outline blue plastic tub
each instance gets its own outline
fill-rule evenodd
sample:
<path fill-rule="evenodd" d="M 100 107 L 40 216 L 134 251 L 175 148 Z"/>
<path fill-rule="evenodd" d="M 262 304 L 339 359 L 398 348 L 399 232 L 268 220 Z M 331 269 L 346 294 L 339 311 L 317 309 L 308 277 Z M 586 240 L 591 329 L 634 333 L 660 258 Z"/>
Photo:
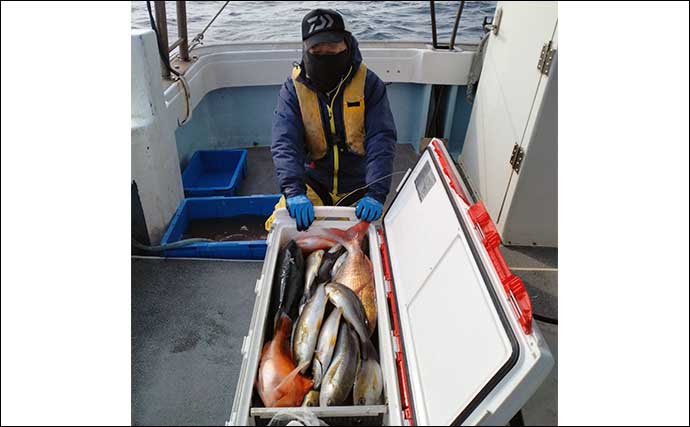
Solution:
<path fill-rule="evenodd" d="M 275 206 L 281 195 L 251 195 L 253 196 L 188 198 L 182 201 L 162 239 L 161 244 L 173 243 L 182 239 L 186 232 L 192 220 L 217 219 L 236 217 L 242 215 L 254 215 L 261 216 L 267 219 L 272 213 Z M 213 258 L 232 259 L 248 259 L 259 260 L 264 259 L 266 251 L 266 240 L 246 240 L 240 241 L 201 242 L 164 251 L 164 256 L 171 257 Z"/>
<path fill-rule="evenodd" d="M 182 178 L 185 196 L 188 197 L 233 196 L 247 173 L 247 150 L 202 150 L 194 153 L 183 173 Z"/>

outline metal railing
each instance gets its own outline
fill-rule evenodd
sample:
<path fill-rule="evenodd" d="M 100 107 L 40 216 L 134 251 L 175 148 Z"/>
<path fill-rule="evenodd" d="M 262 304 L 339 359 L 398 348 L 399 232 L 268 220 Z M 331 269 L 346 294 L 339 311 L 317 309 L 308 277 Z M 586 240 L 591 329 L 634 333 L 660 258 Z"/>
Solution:
<path fill-rule="evenodd" d="M 162 0 L 157 0 L 153 2 L 155 7 L 155 20 L 162 47 L 161 57 L 162 71 L 162 77 L 166 79 L 170 79 L 170 71 L 167 64 L 170 64 L 170 53 L 179 47 L 179 59 L 183 62 L 189 62 L 191 58 L 189 54 L 190 50 L 187 27 L 186 0 L 177 0 L 176 5 L 178 37 L 172 44 L 169 44 L 167 27 L 166 2 Z M 460 1 L 449 43 L 441 45 L 438 41 L 435 7 L 435 1 L 430 0 L 430 9 L 432 32 L 432 45 L 434 49 L 443 49 L 454 50 L 456 38 L 460 20 L 465 6 L 465 1 Z M 195 37 L 193 47 L 200 43 L 203 38 L 203 34 L 215 20 L 229 2 L 226 2 L 223 6 L 200 34 Z"/>
<path fill-rule="evenodd" d="M 449 44 L 439 44 L 438 42 L 435 7 L 435 1 L 431 0 L 430 3 L 430 9 L 432 32 L 432 45 L 434 49 L 443 49 L 454 50 L 455 42 L 460 20 L 465 6 L 465 1 L 460 1 L 453 28 Z"/>
<path fill-rule="evenodd" d="M 179 48 L 179 54 L 180 60 L 186 62 L 190 61 L 188 35 L 187 28 L 186 1 L 176 1 L 178 37 L 171 46 L 169 43 L 167 27 L 166 6 L 165 1 L 158 1 L 154 1 L 156 25 L 160 36 L 160 43 L 164 48 L 162 54 L 165 58 L 161 58 L 162 70 L 162 77 L 166 79 L 170 79 L 170 72 L 167 66 L 170 62 L 170 54 L 174 49 Z"/>

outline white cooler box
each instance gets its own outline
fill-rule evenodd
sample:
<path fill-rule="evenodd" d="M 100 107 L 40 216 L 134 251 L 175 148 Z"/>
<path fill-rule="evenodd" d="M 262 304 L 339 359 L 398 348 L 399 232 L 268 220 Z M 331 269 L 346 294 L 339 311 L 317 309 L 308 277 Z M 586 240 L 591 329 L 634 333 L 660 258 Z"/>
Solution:
<path fill-rule="evenodd" d="M 459 175 L 442 143 L 434 139 L 410 173 L 401 182 L 394 200 L 384 217 L 379 232 L 371 225 L 368 232 L 370 256 L 373 265 L 378 308 L 378 345 L 384 381 L 384 406 L 308 408 L 331 425 L 505 425 L 529 399 L 553 367 L 553 358 L 537 326 L 532 323 L 531 305 L 521 280 L 511 273 L 499 251 L 500 238 L 482 203 L 469 206 Z M 254 394 L 254 386 L 268 322 L 267 316 L 274 272 L 281 248 L 298 233 L 292 220 L 284 209 L 278 213 L 267 241 L 268 247 L 262 273 L 256 284 L 256 300 L 249 331 L 242 345 L 242 364 L 229 425 L 265 425 L 275 413 L 286 408 L 264 408 Z M 353 208 L 335 207 L 315 207 L 317 221 L 311 226 L 347 228 L 357 223 Z"/>

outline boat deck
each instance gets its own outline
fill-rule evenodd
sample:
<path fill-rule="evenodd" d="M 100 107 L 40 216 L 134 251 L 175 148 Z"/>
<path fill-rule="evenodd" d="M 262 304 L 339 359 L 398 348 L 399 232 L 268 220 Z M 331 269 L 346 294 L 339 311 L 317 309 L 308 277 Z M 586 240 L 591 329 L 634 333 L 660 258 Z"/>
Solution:
<path fill-rule="evenodd" d="M 242 261 L 132 257 L 132 423 L 136 425 L 222 425 L 229 419 L 241 363 L 240 350 L 243 338 L 248 330 L 255 297 L 254 288 L 262 267 L 261 261 Z M 557 318 L 557 249 L 503 247 L 503 252 L 508 264 L 524 281 L 532 299 L 535 313 Z M 547 379 L 522 410 L 525 425 L 557 425 L 558 327 L 540 322 L 540 328 L 556 360 L 556 365 Z M 247 177 L 239 190 L 239 195 L 279 193 L 269 149 L 265 147 L 249 148 Z M 405 170 L 416 162 L 417 155 L 411 145 L 398 145 L 394 170 Z M 393 190 L 403 175 L 393 176 Z"/>

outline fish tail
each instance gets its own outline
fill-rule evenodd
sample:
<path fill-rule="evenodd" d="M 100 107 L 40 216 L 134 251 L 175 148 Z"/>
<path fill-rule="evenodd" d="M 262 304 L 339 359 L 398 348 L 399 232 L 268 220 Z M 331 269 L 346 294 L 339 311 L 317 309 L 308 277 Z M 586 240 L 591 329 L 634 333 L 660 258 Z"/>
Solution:
<path fill-rule="evenodd" d="M 328 234 L 337 242 L 346 248 L 350 253 L 358 249 L 362 239 L 366 234 L 370 223 L 365 221 L 360 221 L 360 222 L 346 230 L 331 228 L 325 229 Z"/>
<path fill-rule="evenodd" d="M 349 241 L 346 230 L 342 230 L 335 228 L 326 228 L 324 230 L 328 236 L 343 246 L 347 249 L 349 244 Z"/>
<path fill-rule="evenodd" d="M 347 230 L 346 229 L 347 239 L 350 240 L 354 240 L 358 242 L 365 236 L 369 227 L 370 223 L 365 221 L 361 221 Z"/>

